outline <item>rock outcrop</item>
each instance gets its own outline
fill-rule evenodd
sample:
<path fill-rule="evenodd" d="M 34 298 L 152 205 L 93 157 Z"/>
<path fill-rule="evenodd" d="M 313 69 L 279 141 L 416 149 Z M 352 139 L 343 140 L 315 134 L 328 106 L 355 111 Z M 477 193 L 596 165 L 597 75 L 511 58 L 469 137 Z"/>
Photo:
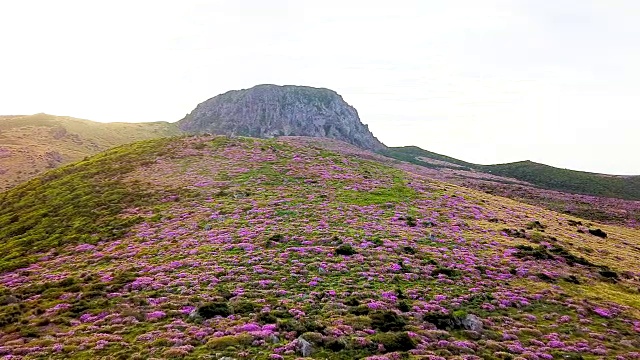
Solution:
<path fill-rule="evenodd" d="M 298 136 L 325 137 L 344 141 L 368 150 L 379 150 L 385 147 L 360 120 L 356 109 L 345 102 L 340 95 L 329 89 L 295 86 L 259 85 L 248 89 L 230 91 L 212 98 L 198 105 L 194 110 L 178 123 L 181 130 L 192 133 L 207 133 L 267 138 L 278 136 Z"/>

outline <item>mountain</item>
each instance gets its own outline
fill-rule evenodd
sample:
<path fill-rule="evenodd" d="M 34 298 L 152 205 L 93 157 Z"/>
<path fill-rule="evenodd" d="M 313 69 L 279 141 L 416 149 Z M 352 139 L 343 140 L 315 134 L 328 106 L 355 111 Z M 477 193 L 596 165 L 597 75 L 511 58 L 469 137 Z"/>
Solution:
<path fill-rule="evenodd" d="M 322 359 L 634 359 L 640 355 L 640 230 L 591 222 L 434 179 L 429 172 L 449 172 L 407 164 L 331 139 L 299 137 L 268 139 L 216 136 L 193 136 L 151 140 L 124 145 L 51 171 L 0 194 L 0 353 L 7 358 L 87 359 L 172 358 L 201 359 L 293 359 L 303 357 Z"/>
<path fill-rule="evenodd" d="M 142 123 L 101 123 L 69 117 L 57 116 L 45 114 L 38 114 L 26 116 L 0 116 L 0 192 L 36 176 L 43 172 L 67 163 L 73 162 L 115 146 L 140 140 L 177 135 L 180 132 L 176 125 L 164 122 Z"/>
<path fill-rule="evenodd" d="M 632 200 L 640 200 L 640 176 L 629 176 L 601 174 L 558 168 L 530 161 L 523 161 L 503 164 L 487 165 L 482 165 L 465 162 L 457 159 L 435 153 L 413 146 L 387 148 L 380 152 L 390 157 L 424 166 L 436 168 L 465 168 L 505 177 L 521 180 L 542 188 L 572 193 L 611 197 Z"/>
<path fill-rule="evenodd" d="M 511 177 L 530 182 L 540 187 L 573 193 L 588 194 L 634 200 L 640 200 L 640 176 L 626 176 L 601 174 L 563 169 L 529 161 L 521 161 L 512 163 L 483 166 L 479 167 L 486 172 L 503 176 Z"/>
<path fill-rule="evenodd" d="M 295 86 L 260 85 L 247 89 L 230 91 L 216 96 L 200 104 L 183 119 L 178 122 L 180 128 L 184 131 L 194 133 L 209 133 L 225 135 L 234 135 L 267 138 L 278 136 L 300 136 L 325 137 L 340 140 L 367 149 L 375 150 L 386 148 L 360 120 L 356 109 L 345 102 L 340 95 L 329 89 Z"/>

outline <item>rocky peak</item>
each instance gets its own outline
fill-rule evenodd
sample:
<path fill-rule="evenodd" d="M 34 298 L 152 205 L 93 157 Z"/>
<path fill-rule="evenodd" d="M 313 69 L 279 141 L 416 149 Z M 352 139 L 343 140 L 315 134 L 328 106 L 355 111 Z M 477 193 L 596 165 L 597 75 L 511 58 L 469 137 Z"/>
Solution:
<path fill-rule="evenodd" d="M 207 133 L 256 137 L 297 136 L 326 137 L 344 141 L 366 149 L 377 150 L 385 147 L 369 130 L 367 125 L 362 124 L 355 108 L 346 103 L 339 94 L 329 89 L 298 86 L 281 86 L 264 84 L 247 89 L 230 91 L 214 97 L 200 104 L 183 119 L 178 122 L 179 127 L 186 132 L 199 133 Z"/>

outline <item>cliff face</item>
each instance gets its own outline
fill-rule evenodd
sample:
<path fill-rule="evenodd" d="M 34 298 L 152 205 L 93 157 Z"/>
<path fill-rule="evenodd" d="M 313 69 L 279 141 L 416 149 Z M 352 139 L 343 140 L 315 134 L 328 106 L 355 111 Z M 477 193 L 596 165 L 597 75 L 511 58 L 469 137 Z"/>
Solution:
<path fill-rule="evenodd" d="M 385 147 L 360 120 L 356 110 L 348 104 L 334 90 L 296 86 L 259 85 L 249 89 L 232 91 L 214 97 L 200 104 L 177 125 L 184 131 L 194 133 L 207 133 L 246 136 L 267 138 L 277 136 L 299 136 L 326 137 L 344 141 L 366 149 L 379 150 Z"/>

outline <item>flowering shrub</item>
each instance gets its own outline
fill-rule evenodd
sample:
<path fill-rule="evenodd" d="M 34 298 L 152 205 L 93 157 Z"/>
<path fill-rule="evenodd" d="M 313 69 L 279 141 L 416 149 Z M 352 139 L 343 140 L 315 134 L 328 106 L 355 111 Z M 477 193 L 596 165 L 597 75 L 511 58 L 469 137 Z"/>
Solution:
<path fill-rule="evenodd" d="M 81 169 L 95 175 L 86 191 L 118 190 L 109 204 L 73 187 L 63 191 L 52 184 L 34 193 L 34 200 L 48 192 L 87 197 L 84 201 L 110 208 L 99 214 L 69 213 L 60 227 L 49 221 L 47 237 L 28 232 L 15 249 L 17 237 L 0 244 L 2 254 L 27 254 L 27 261 L 9 259 L 13 265 L 0 271 L 0 355 L 18 358 L 174 358 L 216 354 L 237 358 L 300 358 L 302 339 L 312 344 L 312 357 L 401 359 L 410 356 L 427 359 L 513 357 L 548 359 L 575 356 L 633 359 L 640 327 L 635 292 L 640 269 L 637 257 L 639 230 L 566 219 L 560 214 L 435 180 L 427 174 L 418 175 L 366 159 L 378 159 L 359 150 L 348 156 L 309 145 L 306 139 L 259 140 L 217 137 L 190 137 L 159 142 L 150 152 L 125 148 L 117 151 L 124 161 L 90 162 L 107 168 L 105 172 L 80 167 L 54 173 L 54 180 L 67 184 Z M 578 230 L 578 226 L 606 230 L 606 240 Z M 85 235 L 68 242 L 62 236 L 72 230 Z M 145 197 L 127 195 L 126 189 L 144 189 Z M 338 254 L 335 249 L 348 244 L 354 253 Z M 13 219 L 0 213 L 0 226 Z M 27 224 L 16 218 L 12 230 Z"/>

